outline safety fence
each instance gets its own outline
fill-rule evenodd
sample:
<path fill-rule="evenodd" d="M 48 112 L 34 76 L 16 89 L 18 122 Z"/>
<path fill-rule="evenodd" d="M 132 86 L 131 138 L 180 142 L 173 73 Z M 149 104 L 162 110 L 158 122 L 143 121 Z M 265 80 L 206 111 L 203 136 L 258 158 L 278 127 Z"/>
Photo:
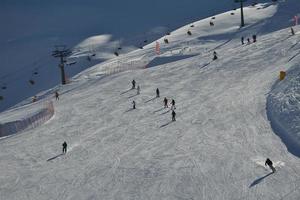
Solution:
<path fill-rule="evenodd" d="M 15 121 L 8 122 L 1 124 L 0 125 L 0 137 L 8 136 L 19 132 L 25 130 L 31 129 L 39 126 L 49 120 L 54 114 L 54 108 L 53 103 L 52 101 L 48 101 L 44 103 L 42 103 L 41 109 L 29 116 Z"/>
<path fill-rule="evenodd" d="M 102 67 L 102 69 L 106 75 L 109 75 L 125 71 L 128 71 L 136 69 L 142 69 L 147 67 L 147 65 L 149 62 L 145 60 L 139 60 L 125 61 L 121 61 L 119 60 L 114 62 L 105 64 Z"/>

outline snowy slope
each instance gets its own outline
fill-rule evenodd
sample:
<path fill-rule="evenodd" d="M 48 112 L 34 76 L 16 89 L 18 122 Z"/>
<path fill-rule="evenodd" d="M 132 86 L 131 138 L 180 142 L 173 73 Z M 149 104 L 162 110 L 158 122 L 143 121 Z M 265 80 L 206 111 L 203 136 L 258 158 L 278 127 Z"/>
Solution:
<path fill-rule="evenodd" d="M 107 59 L 114 57 L 114 51 L 121 46 L 122 50 L 118 53 L 123 54 L 137 47 L 148 43 L 170 31 L 194 20 L 199 19 L 234 8 L 236 3 L 216 0 L 194 0 L 180 1 L 166 0 L 162 1 L 152 0 L 109 1 L 105 0 L 53 0 L 49 1 L 31 0 L 0 0 L 0 58 L 1 62 L 0 75 L 0 96 L 5 97 L 0 103 L 0 112 L 26 98 L 31 97 L 40 91 L 50 88 L 60 83 L 58 60 L 50 57 L 55 45 L 66 45 L 70 48 L 74 48 L 77 59 L 71 58 L 71 62 L 77 61 L 75 65 L 67 66 L 67 74 L 69 78 L 93 65 Z M 93 39 L 93 45 L 81 47 L 81 43 Z M 91 62 L 87 61 L 87 56 L 96 53 Z M 35 84 L 31 85 L 29 80 L 34 80 Z M 109 40 L 102 40 L 106 35 Z M 2 87 L 8 88 L 3 91 Z"/>
<path fill-rule="evenodd" d="M 178 54 L 194 56 L 146 69 L 127 71 L 106 76 L 104 66 L 110 64 L 114 67 L 115 59 L 95 66 L 79 74 L 70 85 L 60 89 L 62 93 L 60 100 L 55 102 L 55 116 L 47 123 L 37 128 L 0 141 L 0 186 L 1 199 L 215 199 L 300 199 L 300 163 L 299 158 L 290 153 L 286 146 L 273 131 L 266 113 L 267 96 L 278 77 L 279 71 L 296 65 L 300 58 L 296 56 L 291 63 L 287 60 L 296 53 L 289 50 L 299 39 L 299 34 L 291 37 L 288 28 L 269 33 L 264 29 L 274 20 L 287 20 L 286 16 L 276 14 L 280 7 L 272 5 L 259 5 L 245 10 L 251 24 L 243 29 L 238 29 L 239 22 L 238 16 L 227 13 L 216 16 L 214 28 L 208 25 L 210 18 L 194 23 L 191 38 L 186 33 L 189 25 L 171 33 L 169 45 L 164 45 L 160 38 L 162 58 Z M 141 50 L 137 50 L 121 57 L 122 61 L 143 60 L 149 62 L 156 58 L 153 42 Z M 163 108 L 162 101 L 165 96 L 176 100 L 177 122 L 171 122 L 171 111 Z M 261 31 L 265 34 L 258 35 L 258 42 L 248 45 L 240 45 L 240 36 L 248 37 Z M 276 174 L 269 174 L 270 170 L 264 167 L 264 161 L 267 156 L 272 159 L 277 169 Z M 141 87 L 141 94 L 136 96 L 136 90 L 130 90 L 130 83 L 134 78 Z M 67 155 L 60 155 L 62 141 L 68 141 L 69 149 Z M 287 8 L 299 7 L 295 0 L 280 3 Z M 212 50 L 217 50 L 219 60 L 212 61 Z M 47 91 L 40 95 L 45 99 L 54 97 Z M 155 98 L 155 90 L 158 86 L 161 92 L 161 98 Z M 131 100 L 137 101 L 137 110 L 131 110 Z M 299 31 L 299 27 L 294 28 Z"/>

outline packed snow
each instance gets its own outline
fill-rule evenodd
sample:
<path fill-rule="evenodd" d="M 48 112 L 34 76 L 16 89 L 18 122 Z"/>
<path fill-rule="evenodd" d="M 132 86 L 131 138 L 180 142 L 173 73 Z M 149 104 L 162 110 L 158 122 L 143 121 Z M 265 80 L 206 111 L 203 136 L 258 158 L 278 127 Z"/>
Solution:
<path fill-rule="evenodd" d="M 54 102 L 55 114 L 51 120 L 40 126 L 0 140 L 0 186 L 1 199 L 154 199 L 231 199 L 289 199 L 298 200 L 300 196 L 300 162 L 289 143 L 283 142 L 280 136 L 286 131 L 295 133 L 297 123 L 290 113 L 297 109 L 297 102 L 286 104 L 298 88 L 296 83 L 297 68 L 300 58 L 297 54 L 300 28 L 294 25 L 296 35 L 291 35 L 289 27 L 294 23 L 289 19 L 298 13 L 285 14 L 289 10 L 300 9 L 297 0 L 288 0 L 277 4 L 267 3 L 245 8 L 246 28 L 239 28 L 239 9 L 233 14 L 227 12 L 214 16 L 214 26 L 210 26 L 211 17 L 187 25 L 158 40 L 160 47 L 160 55 L 156 55 L 156 41 L 141 48 L 89 68 L 73 78 L 70 84 L 53 88 L 38 94 L 38 101 L 42 102 L 50 99 Z M 163 97 L 176 100 L 176 121 L 171 120 L 171 109 L 163 106 Z M 28 99 L 17 106 L 19 112 L 25 113 L 30 105 L 34 110 L 34 105 Z M 282 121 L 286 125 L 291 124 L 292 129 L 276 129 L 276 122 L 268 120 Z M 265 164 L 266 157 L 272 160 L 277 171 L 273 174 Z M 278 76 L 281 69 L 288 72 L 285 80 L 278 83 Z M 130 89 L 133 78 L 141 89 L 140 94 L 134 89 Z M 251 44 L 242 45 L 240 39 L 242 35 L 246 39 L 251 37 Z M 64 140 L 68 143 L 68 154 L 61 154 Z M 54 100 L 53 92 L 59 90 L 60 100 Z M 10 110 L 0 115 L 0 120 L 10 115 Z M 280 26 L 273 21 L 286 21 L 286 25 Z M 252 42 L 252 34 L 257 34 L 257 42 Z M 160 89 L 160 97 L 156 98 L 155 89 Z M 213 61 L 213 51 L 216 51 L 218 59 Z M 281 120 L 286 114 L 293 120 Z M 132 101 L 136 101 L 136 109 L 132 109 Z M 283 115 L 278 109 L 287 108 Z M 123 69 L 121 63 L 127 63 Z M 168 38 L 168 44 L 163 41 Z"/>

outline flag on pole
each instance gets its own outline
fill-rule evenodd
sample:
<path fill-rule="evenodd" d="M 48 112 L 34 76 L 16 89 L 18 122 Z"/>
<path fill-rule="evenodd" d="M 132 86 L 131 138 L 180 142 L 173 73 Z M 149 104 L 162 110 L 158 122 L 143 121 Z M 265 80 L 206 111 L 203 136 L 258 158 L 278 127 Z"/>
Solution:
<path fill-rule="evenodd" d="M 156 41 L 156 54 L 159 55 L 160 53 L 160 45 L 158 41 Z"/>

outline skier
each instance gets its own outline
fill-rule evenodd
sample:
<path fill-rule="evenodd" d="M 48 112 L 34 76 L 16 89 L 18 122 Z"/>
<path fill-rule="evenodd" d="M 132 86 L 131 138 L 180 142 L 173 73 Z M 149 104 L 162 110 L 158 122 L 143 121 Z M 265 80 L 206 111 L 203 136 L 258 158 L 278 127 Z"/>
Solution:
<path fill-rule="evenodd" d="M 55 95 L 56 100 L 59 100 L 59 94 L 56 90 Z"/>
<path fill-rule="evenodd" d="M 33 96 L 32 98 L 32 102 L 36 102 L 37 100 L 37 96 Z"/>
<path fill-rule="evenodd" d="M 252 35 L 253 43 L 257 42 L 256 41 L 256 35 L 254 34 Z"/>
<path fill-rule="evenodd" d="M 241 37 L 241 42 L 243 46 L 244 44 L 244 37 Z"/>
<path fill-rule="evenodd" d="M 132 82 L 132 89 L 135 89 L 135 85 L 136 83 L 134 79 Z"/>
<path fill-rule="evenodd" d="M 168 108 L 168 100 L 165 96 L 164 101 L 164 108 Z"/>
<path fill-rule="evenodd" d="M 133 109 L 136 109 L 136 102 L 134 101 L 132 102 L 133 106 Z"/>
<path fill-rule="evenodd" d="M 215 60 L 219 57 L 217 57 L 217 54 L 214 50 L 213 55 L 213 60 Z"/>
<path fill-rule="evenodd" d="M 173 109 L 172 114 L 172 121 L 176 121 L 175 117 L 176 115 L 175 111 Z"/>
<path fill-rule="evenodd" d="M 175 101 L 176 100 L 172 99 L 171 104 L 171 110 L 175 110 L 176 109 L 175 105 Z"/>
<path fill-rule="evenodd" d="M 268 165 L 272 171 L 274 174 L 276 170 L 273 166 L 273 163 L 272 162 L 268 157 L 265 162 L 265 166 L 267 166 Z"/>
<path fill-rule="evenodd" d="M 65 140 L 63 144 L 62 143 L 63 148 L 62 150 L 64 155 L 67 151 L 67 144 Z"/>
<path fill-rule="evenodd" d="M 137 89 L 137 95 L 141 94 L 140 93 L 140 86 L 138 84 Z"/>
<path fill-rule="evenodd" d="M 159 98 L 160 96 L 160 92 L 158 88 L 156 90 L 156 97 Z"/>
<path fill-rule="evenodd" d="M 250 44 L 251 43 L 250 38 L 247 38 L 247 44 Z"/>
<path fill-rule="evenodd" d="M 295 35 L 294 29 L 291 27 L 291 34 L 294 35 Z"/>

